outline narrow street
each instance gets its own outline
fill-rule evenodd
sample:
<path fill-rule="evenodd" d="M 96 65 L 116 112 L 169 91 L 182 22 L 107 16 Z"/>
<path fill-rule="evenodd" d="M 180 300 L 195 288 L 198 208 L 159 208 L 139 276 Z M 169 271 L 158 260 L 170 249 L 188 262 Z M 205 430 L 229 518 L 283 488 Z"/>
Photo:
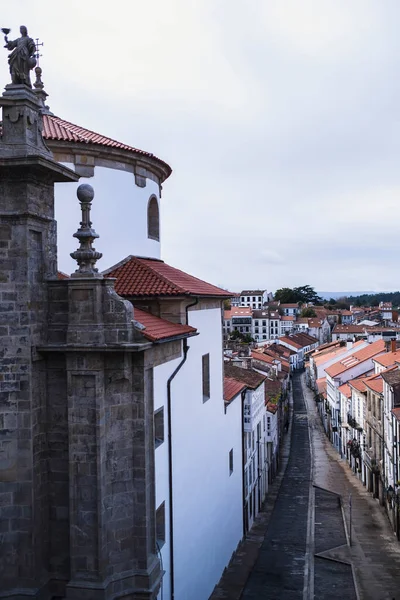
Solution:
<path fill-rule="evenodd" d="M 373 498 L 333 448 L 325 436 L 311 391 L 304 384 L 304 375 L 295 374 L 293 380 L 293 413 L 290 452 L 276 499 L 268 514 L 261 517 L 261 523 L 244 543 L 240 553 L 220 583 L 217 594 L 211 597 L 250 600 L 400 600 L 400 545 L 379 502 Z M 252 545 L 257 538 L 260 540 L 258 554 L 250 573 L 244 567 L 254 549 Z M 349 497 L 352 501 L 352 525 L 350 530 Z"/>

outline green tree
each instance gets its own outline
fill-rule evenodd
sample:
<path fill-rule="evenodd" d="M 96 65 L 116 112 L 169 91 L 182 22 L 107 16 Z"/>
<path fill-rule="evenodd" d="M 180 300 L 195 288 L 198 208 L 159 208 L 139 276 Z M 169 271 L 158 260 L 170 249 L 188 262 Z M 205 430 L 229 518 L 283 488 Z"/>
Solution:
<path fill-rule="evenodd" d="M 316 293 L 314 288 L 308 285 L 304 285 L 299 287 L 291 288 L 281 288 L 277 290 L 274 296 L 274 300 L 278 300 L 282 303 L 305 303 L 322 304 L 322 298 Z"/>
<path fill-rule="evenodd" d="M 302 310 L 300 316 L 303 317 L 309 318 L 316 317 L 317 315 L 315 311 L 312 307 L 307 307 Z"/>

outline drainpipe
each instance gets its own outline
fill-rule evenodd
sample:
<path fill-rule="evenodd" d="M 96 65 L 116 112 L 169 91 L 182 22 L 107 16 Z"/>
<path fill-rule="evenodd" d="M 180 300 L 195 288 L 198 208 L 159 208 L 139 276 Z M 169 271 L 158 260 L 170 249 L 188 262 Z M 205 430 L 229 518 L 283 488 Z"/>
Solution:
<path fill-rule="evenodd" d="M 168 467 L 169 489 L 169 525 L 170 533 L 169 537 L 170 549 L 170 586 L 171 592 L 170 596 L 171 600 L 174 600 L 174 546 L 173 523 L 173 471 L 172 448 L 172 427 L 171 418 L 172 414 L 171 399 L 171 383 L 186 361 L 189 348 L 186 337 L 183 341 L 183 358 L 176 368 L 167 380 L 167 402 L 168 424 Z M 188 310 L 189 308 L 198 304 L 200 298 L 196 298 L 194 302 L 187 305 L 185 309 L 186 315 L 186 325 L 188 325 Z"/>
<path fill-rule="evenodd" d="M 244 426 L 244 405 L 246 390 L 241 393 L 241 428 L 242 450 L 242 508 L 243 534 L 243 538 L 246 534 L 246 529 L 245 506 L 245 463 L 246 465 L 245 456 L 245 444 L 244 437 L 245 439 Z"/>

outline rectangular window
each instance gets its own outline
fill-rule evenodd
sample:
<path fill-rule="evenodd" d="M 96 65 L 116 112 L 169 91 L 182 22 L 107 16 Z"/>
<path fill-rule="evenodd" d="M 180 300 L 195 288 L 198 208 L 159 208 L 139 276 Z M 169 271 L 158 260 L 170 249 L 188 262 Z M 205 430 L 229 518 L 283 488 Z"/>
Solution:
<path fill-rule="evenodd" d="M 156 511 L 156 537 L 158 545 L 160 546 L 164 545 L 166 536 L 165 533 L 165 502 L 163 502 Z"/>
<path fill-rule="evenodd" d="M 259 324 L 258 320 L 255 320 L 255 326 L 257 327 Z"/>
<path fill-rule="evenodd" d="M 266 327 L 266 320 L 263 320 L 262 322 L 262 326 L 265 327 Z"/>
<path fill-rule="evenodd" d="M 229 474 L 230 476 L 233 472 L 233 449 L 231 449 L 229 453 Z"/>
<path fill-rule="evenodd" d="M 203 398 L 203 402 L 206 402 L 210 397 L 210 354 L 206 354 L 202 356 L 202 380 Z"/>
<path fill-rule="evenodd" d="M 163 407 L 154 412 L 154 426 L 155 446 L 156 448 L 164 442 L 164 409 Z"/>

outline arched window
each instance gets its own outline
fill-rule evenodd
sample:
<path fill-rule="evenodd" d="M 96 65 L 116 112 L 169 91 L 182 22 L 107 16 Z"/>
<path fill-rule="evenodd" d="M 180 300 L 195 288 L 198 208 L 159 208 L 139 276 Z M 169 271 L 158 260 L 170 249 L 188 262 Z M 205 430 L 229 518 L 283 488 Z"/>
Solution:
<path fill-rule="evenodd" d="M 147 217 L 148 233 L 148 238 L 159 241 L 160 237 L 159 232 L 159 211 L 158 202 L 156 196 L 151 196 L 148 203 Z"/>

